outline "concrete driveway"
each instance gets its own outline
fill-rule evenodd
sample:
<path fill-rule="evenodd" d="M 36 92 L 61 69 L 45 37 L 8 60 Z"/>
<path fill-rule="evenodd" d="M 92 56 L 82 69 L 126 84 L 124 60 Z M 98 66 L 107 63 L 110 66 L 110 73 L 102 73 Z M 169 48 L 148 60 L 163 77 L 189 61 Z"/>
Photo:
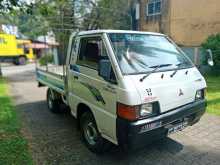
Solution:
<path fill-rule="evenodd" d="M 3 67 L 3 73 L 10 81 L 12 94 L 14 98 L 17 109 L 23 122 L 23 129 L 22 131 L 29 142 L 30 148 L 35 164 L 39 165 L 48 164 L 60 165 L 71 164 L 86 164 L 91 165 L 102 164 L 106 165 L 121 164 L 131 165 L 135 164 L 158 165 L 187 165 L 191 164 L 200 165 L 220 165 L 220 118 L 206 114 L 198 124 L 183 131 L 171 136 L 165 140 L 157 142 L 139 151 L 125 152 L 119 148 L 114 147 L 107 153 L 101 156 L 96 155 L 87 150 L 80 140 L 79 133 L 76 128 L 76 120 L 68 114 L 64 114 L 56 115 L 49 112 L 46 105 L 46 88 L 38 88 L 35 80 L 33 63 L 25 66 L 9 66 Z"/>

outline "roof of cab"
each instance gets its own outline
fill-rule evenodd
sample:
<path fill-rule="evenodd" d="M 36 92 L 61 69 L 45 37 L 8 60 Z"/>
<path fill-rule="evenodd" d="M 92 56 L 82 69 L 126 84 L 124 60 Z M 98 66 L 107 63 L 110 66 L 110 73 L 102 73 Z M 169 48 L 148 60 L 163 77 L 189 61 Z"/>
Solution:
<path fill-rule="evenodd" d="M 136 31 L 129 30 L 91 30 L 87 31 L 82 31 L 77 34 L 80 35 L 90 35 L 104 33 L 122 33 L 137 34 L 142 34 L 155 35 L 159 35 L 164 36 L 164 34 L 153 32 Z"/>

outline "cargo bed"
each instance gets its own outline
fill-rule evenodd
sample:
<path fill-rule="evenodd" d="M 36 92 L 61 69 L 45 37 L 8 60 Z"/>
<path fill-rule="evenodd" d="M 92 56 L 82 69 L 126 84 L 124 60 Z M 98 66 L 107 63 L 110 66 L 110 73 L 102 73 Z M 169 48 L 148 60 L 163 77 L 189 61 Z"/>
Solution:
<path fill-rule="evenodd" d="M 36 69 L 36 77 L 37 81 L 41 84 L 49 87 L 62 94 L 66 93 L 65 92 L 64 83 L 65 78 L 63 70 L 63 66 L 59 66 L 51 65 L 49 66 L 38 66 Z"/>

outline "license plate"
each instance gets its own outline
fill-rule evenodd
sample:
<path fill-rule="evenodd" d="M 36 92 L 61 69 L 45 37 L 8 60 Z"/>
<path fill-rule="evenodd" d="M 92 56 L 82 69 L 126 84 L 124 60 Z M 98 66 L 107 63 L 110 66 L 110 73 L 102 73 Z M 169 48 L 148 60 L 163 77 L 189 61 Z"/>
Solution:
<path fill-rule="evenodd" d="M 169 126 L 168 132 L 168 135 L 175 133 L 182 130 L 187 127 L 188 123 L 189 122 L 185 121 L 178 124 L 174 125 L 173 124 L 170 128 Z"/>

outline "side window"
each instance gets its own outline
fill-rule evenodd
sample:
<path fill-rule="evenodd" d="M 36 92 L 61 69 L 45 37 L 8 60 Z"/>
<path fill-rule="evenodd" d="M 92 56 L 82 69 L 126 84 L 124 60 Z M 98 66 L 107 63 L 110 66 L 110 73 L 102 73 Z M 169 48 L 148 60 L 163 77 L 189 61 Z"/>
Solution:
<path fill-rule="evenodd" d="M 24 52 L 25 54 L 29 54 L 30 52 L 29 48 L 26 46 L 24 46 Z"/>
<path fill-rule="evenodd" d="M 75 55 L 76 57 L 78 53 L 79 42 L 79 38 L 75 38 L 73 42 L 72 41 L 72 45 L 71 54 L 70 63 L 73 64 L 75 59 Z"/>
<path fill-rule="evenodd" d="M 102 37 L 88 37 L 86 38 L 82 38 L 80 42 L 80 46 L 79 55 L 77 60 L 77 64 L 83 66 L 84 66 L 97 70 L 98 68 L 98 64 L 100 59 L 104 59 L 108 58 L 106 49 L 104 44 L 101 38 Z"/>

